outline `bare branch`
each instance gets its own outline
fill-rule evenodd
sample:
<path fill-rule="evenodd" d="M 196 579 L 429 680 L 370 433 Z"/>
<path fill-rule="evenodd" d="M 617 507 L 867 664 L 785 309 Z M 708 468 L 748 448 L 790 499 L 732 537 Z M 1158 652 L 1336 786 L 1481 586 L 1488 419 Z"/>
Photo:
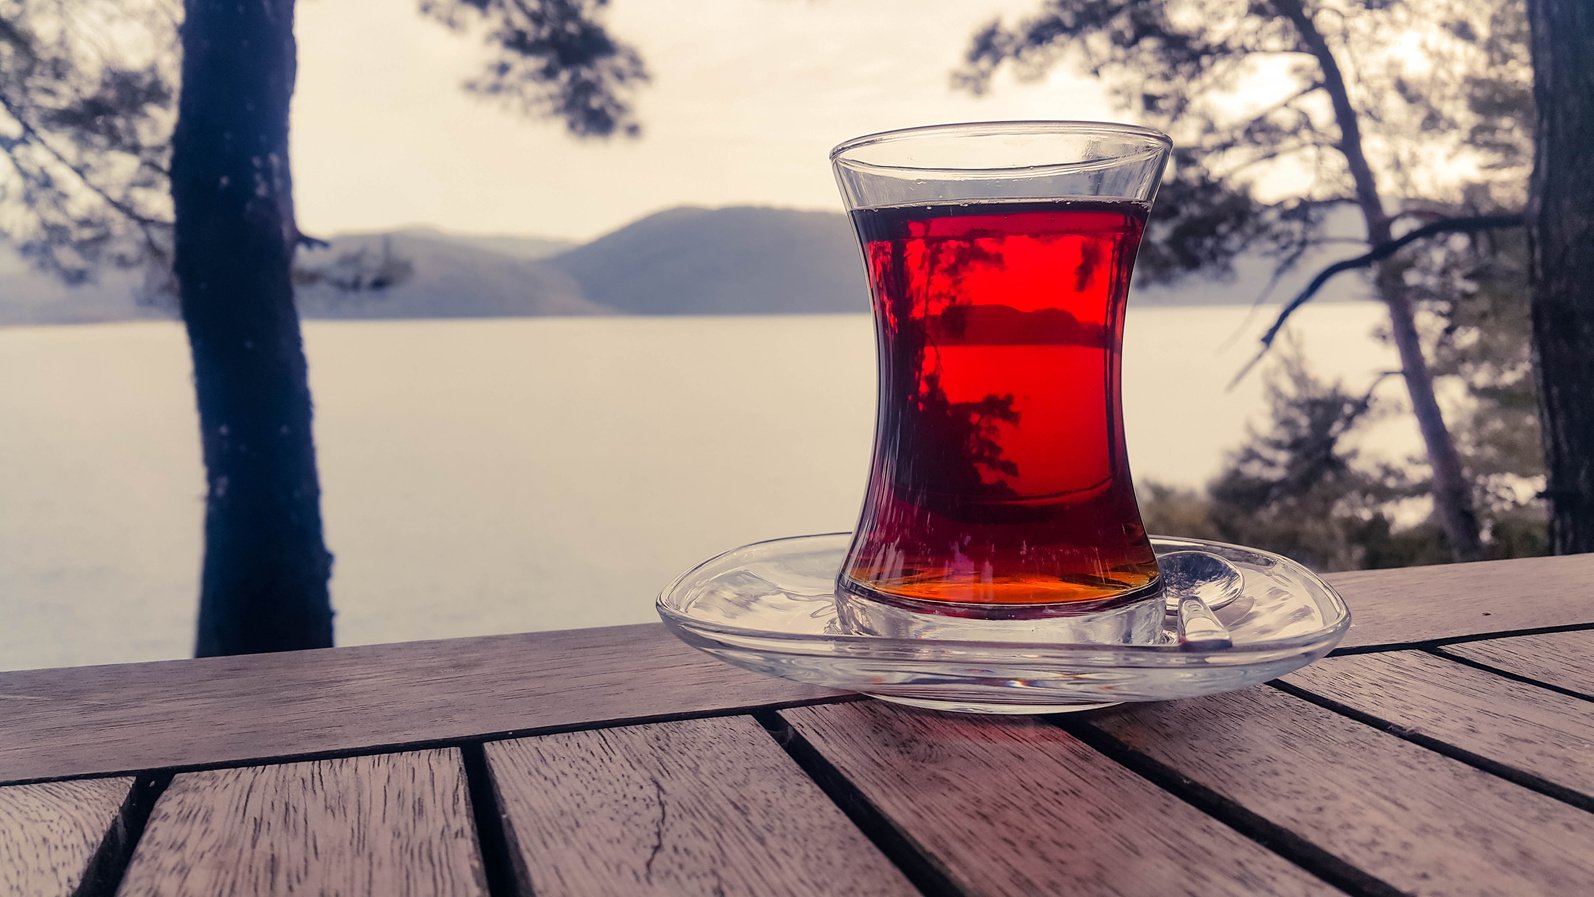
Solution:
<path fill-rule="evenodd" d="M 1343 420 L 1343 425 L 1339 432 L 1341 436 L 1358 419 L 1370 409 L 1376 392 L 1379 387 L 1387 378 L 1403 375 L 1402 369 L 1380 371 L 1370 384 L 1361 399 L 1354 403 L 1350 412 Z"/>
<path fill-rule="evenodd" d="M 1524 226 L 1524 216 L 1520 214 L 1502 214 L 1498 215 L 1464 216 L 1441 219 L 1414 229 L 1398 238 L 1377 245 L 1364 254 L 1336 262 L 1324 268 L 1292 299 L 1283 307 L 1274 322 L 1260 340 L 1261 347 L 1257 354 L 1239 371 L 1229 384 L 1230 389 L 1243 379 L 1266 354 L 1291 315 L 1308 302 L 1335 276 L 1344 272 L 1369 267 L 1387 258 L 1413 242 L 1440 234 L 1467 233 Z"/>
<path fill-rule="evenodd" d="M 1258 293 L 1251 306 L 1252 314 L 1271 297 L 1273 292 L 1287 275 L 1294 270 L 1304 256 L 1314 245 L 1313 241 L 1302 240 L 1294 246 L 1281 258 L 1263 289 Z"/>
<path fill-rule="evenodd" d="M 1342 243 L 1365 245 L 1364 239 L 1323 236 L 1313 233 L 1307 233 L 1300 236 L 1279 254 L 1279 260 L 1264 287 L 1258 293 L 1249 307 L 1244 318 L 1224 340 L 1219 347 L 1225 349 L 1239 339 L 1250 326 L 1258 310 L 1272 297 L 1273 293 L 1286 276 L 1295 270 L 1303 257 L 1313 249 L 1327 244 Z M 1355 204 L 1355 200 L 1348 197 L 1331 197 L 1320 199 L 1308 199 L 1297 202 L 1290 208 L 1295 209 L 1323 208 L 1344 204 Z"/>
<path fill-rule="evenodd" d="M 1226 177 L 1234 177 L 1255 166 L 1299 153 L 1332 145 L 1319 138 L 1310 138 L 1277 145 L 1260 152 L 1247 159 L 1227 167 L 1222 174 Z M 1234 147 L 1220 147 L 1215 151 L 1220 152 L 1228 151 Z"/>
<path fill-rule="evenodd" d="M 1272 114 L 1292 107 L 1295 102 L 1325 87 L 1321 80 L 1314 80 L 1306 85 L 1300 90 L 1253 114 L 1249 120 L 1231 129 L 1238 131 L 1245 131 L 1261 123 Z"/>

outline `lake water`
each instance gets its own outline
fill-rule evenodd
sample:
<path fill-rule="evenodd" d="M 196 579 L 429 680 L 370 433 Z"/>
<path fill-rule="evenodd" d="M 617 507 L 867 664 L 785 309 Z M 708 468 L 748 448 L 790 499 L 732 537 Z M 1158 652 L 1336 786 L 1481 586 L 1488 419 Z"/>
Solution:
<path fill-rule="evenodd" d="M 657 589 L 685 567 L 738 544 L 785 535 L 851 529 L 866 476 L 873 414 L 873 335 L 866 315 L 716 318 L 599 318 L 308 323 L 307 327 L 328 543 L 336 557 L 333 591 L 340 645 L 651 621 Z M 190 654 L 200 556 L 203 485 L 186 345 L 179 325 L 151 323 L 0 329 L 0 669 L 175 658 Z M 1214 473 L 1262 409 L 1262 380 L 1255 375 L 1227 394 L 1223 388 L 1252 350 L 1251 334 L 1220 349 L 1247 320 L 1243 307 L 1132 310 L 1125 354 L 1126 421 L 1136 476 L 1197 486 Z M 1356 302 L 1308 308 L 1297 327 L 1315 369 L 1358 388 L 1377 371 L 1395 367 L 1392 351 L 1370 338 L 1382 307 Z M 1384 438 L 1415 444 L 1402 429 Z"/>

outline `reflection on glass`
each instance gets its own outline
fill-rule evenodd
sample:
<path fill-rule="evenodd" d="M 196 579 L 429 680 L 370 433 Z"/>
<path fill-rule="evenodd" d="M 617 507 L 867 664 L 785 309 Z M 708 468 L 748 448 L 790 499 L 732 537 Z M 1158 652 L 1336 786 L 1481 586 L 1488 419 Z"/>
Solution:
<path fill-rule="evenodd" d="M 995 200 L 859 209 L 852 212 L 871 280 L 878 335 L 880 390 L 873 466 L 859 526 L 842 577 L 842 587 L 868 594 L 943 602 L 1029 604 L 1093 601 L 1118 596 L 1152 584 L 1158 572 L 1133 494 L 1125 453 L 1120 398 L 1120 351 L 1126 292 L 1150 203 L 1115 200 Z"/>

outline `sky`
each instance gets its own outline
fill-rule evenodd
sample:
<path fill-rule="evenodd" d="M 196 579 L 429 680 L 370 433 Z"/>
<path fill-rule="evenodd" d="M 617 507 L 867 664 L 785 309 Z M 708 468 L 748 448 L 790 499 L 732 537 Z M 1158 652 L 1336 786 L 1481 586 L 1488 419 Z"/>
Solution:
<path fill-rule="evenodd" d="M 953 90 L 949 78 L 976 29 L 1000 13 L 1010 18 L 1038 9 L 1040 0 L 612 0 L 605 20 L 612 33 L 640 50 L 654 78 L 636 98 L 643 134 L 638 140 L 577 141 L 556 121 L 534 120 L 466 93 L 460 86 L 488 57 L 480 32 L 459 35 L 420 15 L 415 0 L 307 0 L 298 5 L 299 79 L 293 107 L 292 146 L 297 212 L 302 227 L 315 235 L 432 224 L 452 231 L 590 239 L 652 212 L 679 205 L 747 204 L 840 210 L 826 155 L 834 145 L 853 136 L 898 127 L 956 121 L 1047 118 L 1123 120 L 1097 85 L 1060 66 L 1039 82 L 1022 83 L 1006 72 L 984 98 Z"/>

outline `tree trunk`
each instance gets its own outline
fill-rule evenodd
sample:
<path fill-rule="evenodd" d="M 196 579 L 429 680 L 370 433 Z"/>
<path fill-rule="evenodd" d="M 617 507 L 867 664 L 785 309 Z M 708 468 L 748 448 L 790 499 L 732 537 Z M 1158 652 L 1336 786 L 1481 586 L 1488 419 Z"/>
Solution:
<path fill-rule="evenodd" d="M 1433 381 L 1422 347 L 1400 262 L 1392 258 L 1379 263 L 1374 282 L 1390 313 L 1391 332 L 1402 366 L 1402 373 L 1431 467 L 1434 509 L 1455 561 L 1481 560 L 1483 552 L 1471 487 L 1464 474 L 1460 459 L 1434 391 Z M 1306 51 L 1316 59 L 1322 71 L 1324 91 L 1328 94 L 1341 135 L 1338 145 L 1352 177 L 1356 201 L 1364 217 L 1370 247 L 1392 241 L 1393 234 L 1359 130 L 1359 118 L 1350 100 L 1337 59 L 1299 0 L 1274 0 L 1275 8 L 1296 27 Z"/>
<path fill-rule="evenodd" d="M 328 588 L 332 558 L 324 546 L 311 424 L 311 401 L 290 272 L 297 231 L 293 217 L 288 160 L 289 107 L 296 69 L 292 0 L 187 0 L 183 36 L 182 85 L 170 167 L 175 216 L 175 266 L 182 312 L 190 342 L 208 488 L 197 644 L 198 656 L 325 647 L 333 642 Z"/>
<path fill-rule="evenodd" d="M 1587 0 L 1527 0 L 1534 74 L 1534 97 L 1537 110 L 1536 147 L 1527 218 L 1531 266 L 1533 356 L 1546 460 L 1551 549 L 1558 554 L 1594 551 L 1594 6 Z"/>
<path fill-rule="evenodd" d="M 1392 339 L 1395 343 L 1413 412 L 1426 448 L 1432 472 L 1432 490 L 1435 510 L 1455 561 L 1475 561 L 1483 558 L 1479 523 L 1474 506 L 1472 491 L 1436 397 L 1432 376 L 1425 357 L 1400 263 L 1392 258 L 1380 263 L 1375 274 L 1375 284 L 1389 311 Z M 1392 240 L 1386 218 L 1382 238 L 1375 238 L 1376 244 Z"/>

